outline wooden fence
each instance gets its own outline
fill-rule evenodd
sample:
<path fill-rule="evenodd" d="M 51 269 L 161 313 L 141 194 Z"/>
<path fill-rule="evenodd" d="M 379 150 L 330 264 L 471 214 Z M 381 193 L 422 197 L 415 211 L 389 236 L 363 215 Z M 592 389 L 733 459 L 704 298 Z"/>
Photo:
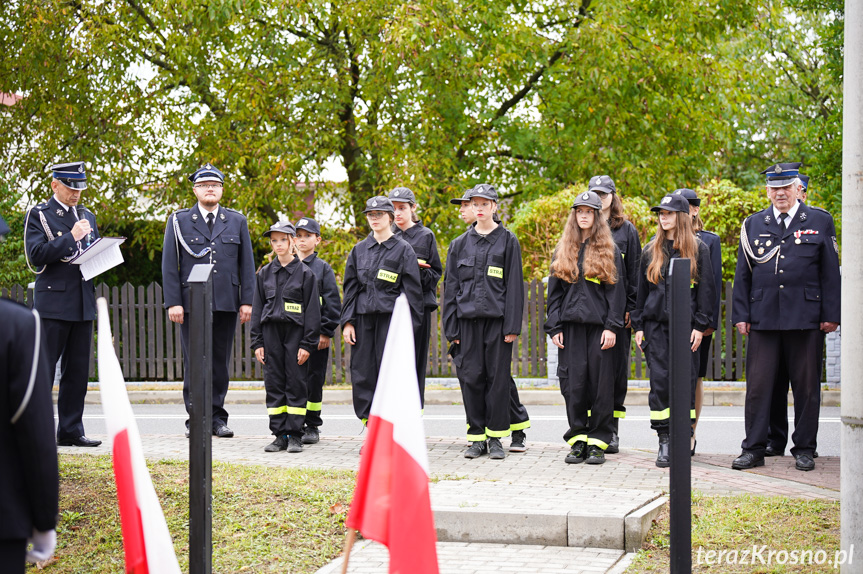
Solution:
<path fill-rule="evenodd" d="M 182 352 L 180 326 L 169 321 L 163 306 L 161 286 L 155 282 L 145 287 L 126 284 L 120 287 L 97 285 L 96 296 L 107 298 L 115 350 L 127 381 L 180 381 L 183 376 Z M 545 285 L 540 281 L 525 282 L 525 307 L 522 322 L 522 333 L 513 347 L 512 376 L 523 378 L 547 378 L 546 339 L 543 329 L 545 314 Z M 722 301 L 723 322 L 713 339 L 707 378 L 715 380 L 737 380 L 743 378 L 744 342 L 732 325 L 730 312 L 731 286 L 729 281 L 725 286 Z M 232 380 L 261 380 L 264 375 L 249 346 L 251 339 L 249 323 L 237 326 L 229 373 Z M 455 376 L 455 370 L 447 353 L 448 345 L 441 327 L 441 313 L 437 311 L 431 314 L 433 324 L 427 374 L 429 378 Z M 350 384 L 350 347 L 343 342 L 339 328 L 334 336 L 327 372 L 327 384 Z M 637 379 L 647 378 L 648 374 L 643 355 L 633 343 L 630 366 L 632 376 Z M 28 304 L 32 301 L 32 292 L 16 284 L 11 289 L 3 288 L 0 295 Z M 90 376 L 95 376 L 94 359 L 91 355 Z"/>

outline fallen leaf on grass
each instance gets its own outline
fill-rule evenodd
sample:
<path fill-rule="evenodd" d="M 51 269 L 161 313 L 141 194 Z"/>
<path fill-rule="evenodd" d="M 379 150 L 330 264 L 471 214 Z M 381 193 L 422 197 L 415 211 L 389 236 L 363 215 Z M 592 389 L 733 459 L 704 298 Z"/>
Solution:
<path fill-rule="evenodd" d="M 36 562 L 36 567 L 40 570 L 41 570 L 54 563 L 58 561 L 56 557 L 52 557 L 47 560 L 39 562 Z"/>
<path fill-rule="evenodd" d="M 344 513 L 345 510 L 343 505 L 339 502 L 338 502 L 328 508 L 332 514 L 340 514 Z"/>

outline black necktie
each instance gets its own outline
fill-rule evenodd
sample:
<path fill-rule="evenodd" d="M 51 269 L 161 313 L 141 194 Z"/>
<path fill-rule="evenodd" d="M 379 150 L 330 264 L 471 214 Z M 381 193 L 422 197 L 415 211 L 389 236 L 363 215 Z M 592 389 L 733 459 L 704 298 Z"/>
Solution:
<path fill-rule="evenodd" d="M 207 216 L 207 225 L 210 232 L 212 233 L 214 224 L 214 219 L 215 217 L 213 213 L 208 213 Z"/>
<path fill-rule="evenodd" d="M 782 213 L 779 215 L 781 232 L 784 234 L 787 228 L 785 221 L 788 216 L 788 214 L 786 213 Z"/>

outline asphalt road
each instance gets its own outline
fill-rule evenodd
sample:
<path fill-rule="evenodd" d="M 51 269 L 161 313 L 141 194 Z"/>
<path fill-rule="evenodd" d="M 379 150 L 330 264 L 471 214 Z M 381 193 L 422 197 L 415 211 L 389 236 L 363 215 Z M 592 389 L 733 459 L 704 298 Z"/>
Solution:
<path fill-rule="evenodd" d="M 741 442 L 744 436 L 743 407 L 704 407 L 702 412 L 697 434 L 699 453 L 739 454 Z M 133 406 L 141 434 L 180 434 L 184 431 L 185 411 L 182 405 L 157 405 L 137 404 Z M 566 428 L 566 417 L 562 406 L 534 406 L 528 406 L 532 427 L 527 430 L 528 442 L 562 442 L 562 436 Z M 651 450 L 656 449 L 656 435 L 649 427 L 649 408 L 644 406 L 629 408 L 627 417 L 620 422 L 621 446 Z M 462 405 L 432 406 L 425 408 L 424 419 L 427 436 L 463 437 L 465 432 L 464 411 Z M 229 425 L 238 435 L 269 435 L 268 419 L 263 405 L 233 404 L 225 406 L 230 414 Z M 324 405 L 322 435 L 348 436 L 361 434 L 364 428 L 355 416 L 351 405 Z M 821 410 L 818 451 L 821 456 L 838 456 L 840 452 L 840 408 L 824 406 Z M 100 405 L 86 405 L 84 423 L 88 435 L 101 435 L 105 433 L 104 419 Z M 793 409 L 789 407 L 789 419 L 793 421 Z"/>

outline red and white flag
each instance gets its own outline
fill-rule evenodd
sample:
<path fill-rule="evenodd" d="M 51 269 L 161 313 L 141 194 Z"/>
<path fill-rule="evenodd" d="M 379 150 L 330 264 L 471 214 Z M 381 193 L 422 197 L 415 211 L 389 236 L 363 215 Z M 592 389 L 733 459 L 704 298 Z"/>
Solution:
<path fill-rule="evenodd" d="M 127 574 L 181 574 L 176 557 L 171 537 L 144 458 L 139 432 L 126 390 L 121 368 L 113 347 L 107 303 L 103 297 L 97 301 L 98 313 L 98 367 L 101 401 L 108 435 L 112 440 L 113 463 L 120 514 Z"/>
<path fill-rule="evenodd" d="M 390 556 L 389 574 L 435 574 L 439 573 L 436 549 L 436 536 L 429 494 L 429 467 L 415 364 L 413 329 L 406 295 L 401 294 L 396 302 L 389 329 L 380 372 L 368 422 L 368 433 L 363 449 L 357 483 L 346 524 L 362 533 L 365 538 L 377 541 L 388 547 Z"/>

